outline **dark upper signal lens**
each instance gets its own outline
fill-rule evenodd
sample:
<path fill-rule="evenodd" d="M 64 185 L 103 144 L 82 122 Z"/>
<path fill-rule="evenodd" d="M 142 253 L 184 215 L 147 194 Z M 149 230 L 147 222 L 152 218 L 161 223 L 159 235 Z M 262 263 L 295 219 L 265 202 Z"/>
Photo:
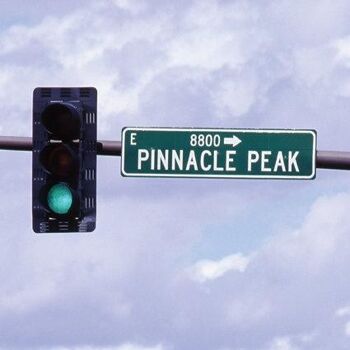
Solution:
<path fill-rule="evenodd" d="M 58 140 L 69 140 L 78 139 L 80 135 L 80 118 L 77 109 L 73 106 L 67 103 L 52 103 L 46 107 L 42 114 L 42 121 L 45 127 L 50 133 L 52 138 Z"/>

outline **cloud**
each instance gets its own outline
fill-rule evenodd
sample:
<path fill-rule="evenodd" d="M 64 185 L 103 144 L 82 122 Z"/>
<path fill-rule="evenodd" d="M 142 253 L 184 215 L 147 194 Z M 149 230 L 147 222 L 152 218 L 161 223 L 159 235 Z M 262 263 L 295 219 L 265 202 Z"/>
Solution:
<path fill-rule="evenodd" d="M 328 13 L 343 18 L 342 14 L 347 4 L 340 0 L 337 6 L 331 6 L 328 1 L 322 1 L 318 10 L 319 17 L 311 15 L 311 4 L 307 2 L 293 4 L 268 2 L 266 7 L 246 1 L 228 2 L 210 2 L 196 1 L 167 8 L 168 4 L 138 1 L 103 1 L 98 4 L 89 3 L 64 15 L 48 16 L 37 24 L 14 24 L 0 33 L 1 88 L 0 101 L 8 113 L 13 113 L 15 105 L 21 121 L 13 125 L 2 119 L 2 128 L 10 133 L 25 134 L 24 116 L 30 114 L 28 106 L 33 88 L 37 86 L 54 85 L 95 85 L 99 91 L 99 133 L 104 137 L 113 135 L 110 127 L 119 128 L 129 122 L 135 125 L 206 125 L 231 126 L 230 121 L 240 122 L 242 126 L 284 126 L 274 120 L 273 106 L 278 106 L 275 101 L 277 92 L 281 93 L 295 84 L 300 91 L 308 87 L 313 90 L 309 101 L 301 101 L 301 108 L 309 106 L 316 94 L 322 91 L 322 96 L 337 91 L 337 96 L 347 96 L 348 84 L 345 77 L 342 85 L 333 89 L 339 79 L 335 62 L 346 62 L 346 37 L 326 36 L 319 32 L 318 21 L 325 21 L 336 34 L 343 34 L 342 21 L 332 24 L 324 14 Z M 299 26 L 309 36 L 324 40 L 304 43 L 304 37 L 299 36 Z M 284 106 L 289 101 L 289 96 L 279 96 L 284 104 L 276 112 L 285 115 Z M 304 22 L 303 16 L 308 16 L 316 25 L 311 26 Z M 288 11 L 287 21 L 281 23 L 279 18 Z M 20 75 L 21 89 L 14 82 Z M 305 119 L 303 115 L 294 115 L 294 120 Z M 313 127 L 324 124 L 315 119 Z M 292 38 L 288 25 L 295 29 Z M 12 120 L 19 120 L 14 114 Z M 152 12 L 153 6 L 159 10 Z M 300 104 L 294 99 L 294 104 Z"/>
<path fill-rule="evenodd" d="M 133 15 L 137 14 L 143 10 L 147 9 L 147 5 L 145 1 L 139 0 L 112 0 L 113 3 L 119 8 L 132 13 Z"/>
<path fill-rule="evenodd" d="M 234 255 L 227 256 L 217 261 L 209 260 L 203 260 L 196 262 L 193 266 L 189 268 L 189 272 L 193 279 L 202 283 L 209 280 L 213 280 L 218 278 L 230 271 L 244 272 L 249 262 L 249 258 L 241 255 L 242 254 L 232 254 Z"/>
<path fill-rule="evenodd" d="M 345 306 L 343 307 L 342 307 L 337 310 L 336 311 L 335 315 L 338 317 L 350 316 L 350 308 L 349 306 Z"/>
<path fill-rule="evenodd" d="M 216 115 L 222 118 L 242 117 L 264 98 L 266 91 L 259 82 L 260 71 L 247 72 L 248 63 L 255 67 L 254 57 L 263 49 L 267 41 L 261 28 L 252 27 L 251 23 L 255 23 L 259 13 L 245 2 L 223 5 L 218 3 L 196 2 L 178 10 L 183 16 L 176 17 L 161 8 L 156 14 L 140 15 L 147 7 L 144 3 L 127 1 L 103 2 L 99 5 L 91 5 L 73 11 L 65 16 L 44 18 L 42 22 L 32 26 L 15 24 L 0 34 L 0 58 L 5 76 L 9 74 L 11 82 L 20 70 L 27 78 L 21 86 L 26 87 L 29 95 L 34 86 L 55 85 L 69 85 L 73 80 L 75 85 L 94 85 L 100 90 L 100 132 L 105 133 L 110 129 L 106 125 L 120 113 L 133 120 L 144 120 L 144 124 L 157 123 L 174 108 L 179 123 L 199 122 L 204 117 L 211 122 Z M 3 97 L 4 105 L 15 106 L 8 103 L 8 97 L 17 95 L 7 93 Z M 24 106 L 25 98 L 17 99 L 22 106 L 23 112 L 29 110 Z M 186 105 L 186 109 L 177 110 L 181 104 Z M 206 98 L 209 103 L 199 108 Z"/>
<path fill-rule="evenodd" d="M 155 346 L 150 347 L 146 346 L 146 347 L 134 344 L 128 343 L 126 343 L 119 346 L 105 347 L 93 347 L 89 346 L 69 347 L 70 348 L 63 347 L 45 348 L 41 348 L 41 350 L 164 350 L 165 348 L 161 345 L 160 344 Z"/>
<path fill-rule="evenodd" d="M 289 338 L 287 337 L 280 337 L 282 338 L 278 338 L 274 339 L 270 347 L 269 346 L 269 350 L 297 350 L 301 349 L 294 346 L 293 346 Z"/>
<path fill-rule="evenodd" d="M 346 336 L 350 336 L 350 322 L 348 322 L 345 324 L 344 331 L 344 332 Z"/>

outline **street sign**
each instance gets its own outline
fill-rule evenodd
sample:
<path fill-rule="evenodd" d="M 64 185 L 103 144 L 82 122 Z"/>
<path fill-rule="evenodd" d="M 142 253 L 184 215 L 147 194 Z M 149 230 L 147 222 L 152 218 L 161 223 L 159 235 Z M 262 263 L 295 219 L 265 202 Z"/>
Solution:
<path fill-rule="evenodd" d="M 316 132 L 311 130 L 261 129 L 214 129 L 182 128 L 139 128 L 125 127 L 122 132 L 122 155 L 121 172 L 123 176 L 144 177 L 194 177 L 217 178 L 254 178 L 277 179 L 311 179 L 315 178 L 316 158 Z"/>

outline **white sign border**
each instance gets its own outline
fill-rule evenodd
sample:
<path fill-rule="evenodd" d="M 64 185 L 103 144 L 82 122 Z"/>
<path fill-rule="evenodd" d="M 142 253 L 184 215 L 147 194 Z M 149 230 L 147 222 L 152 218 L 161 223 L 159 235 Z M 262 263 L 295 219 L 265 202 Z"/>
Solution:
<path fill-rule="evenodd" d="M 121 174 L 125 177 L 157 177 L 166 178 L 170 177 L 175 178 L 228 178 L 243 179 L 247 178 L 254 179 L 294 179 L 299 180 L 314 179 L 316 175 L 316 148 L 317 134 L 316 130 L 306 129 L 253 129 L 245 128 L 247 129 L 215 128 L 200 128 L 154 127 L 124 127 L 122 130 L 122 136 L 121 140 L 122 144 L 121 161 Z M 128 173 L 124 170 L 125 161 L 124 163 L 125 155 L 125 133 L 130 130 L 133 131 L 157 131 L 186 132 L 217 132 L 264 133 L 301 134 L 310 133 L 313 137 L 312 166 L 312 174 L 308 176 L 272 175 L 236 175 L 200 174 L 196 175 L 192 174 L 162 174 Z"/>

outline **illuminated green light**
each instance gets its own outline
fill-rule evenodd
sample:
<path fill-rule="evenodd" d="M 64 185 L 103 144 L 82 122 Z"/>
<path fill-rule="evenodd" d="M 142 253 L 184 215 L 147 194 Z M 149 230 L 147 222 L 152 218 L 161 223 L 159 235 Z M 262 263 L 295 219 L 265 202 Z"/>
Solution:
<path fill-rule="evenodd" d="M 73 202 L 73 198 L 72 193 L 68 186 L 60 183 L 51 187 L 51 188 L 48 193 L 47 198 L 48 205 L 49 207 L 54 213 L 59 214 L 67 214 L 71 207 Z"/>

